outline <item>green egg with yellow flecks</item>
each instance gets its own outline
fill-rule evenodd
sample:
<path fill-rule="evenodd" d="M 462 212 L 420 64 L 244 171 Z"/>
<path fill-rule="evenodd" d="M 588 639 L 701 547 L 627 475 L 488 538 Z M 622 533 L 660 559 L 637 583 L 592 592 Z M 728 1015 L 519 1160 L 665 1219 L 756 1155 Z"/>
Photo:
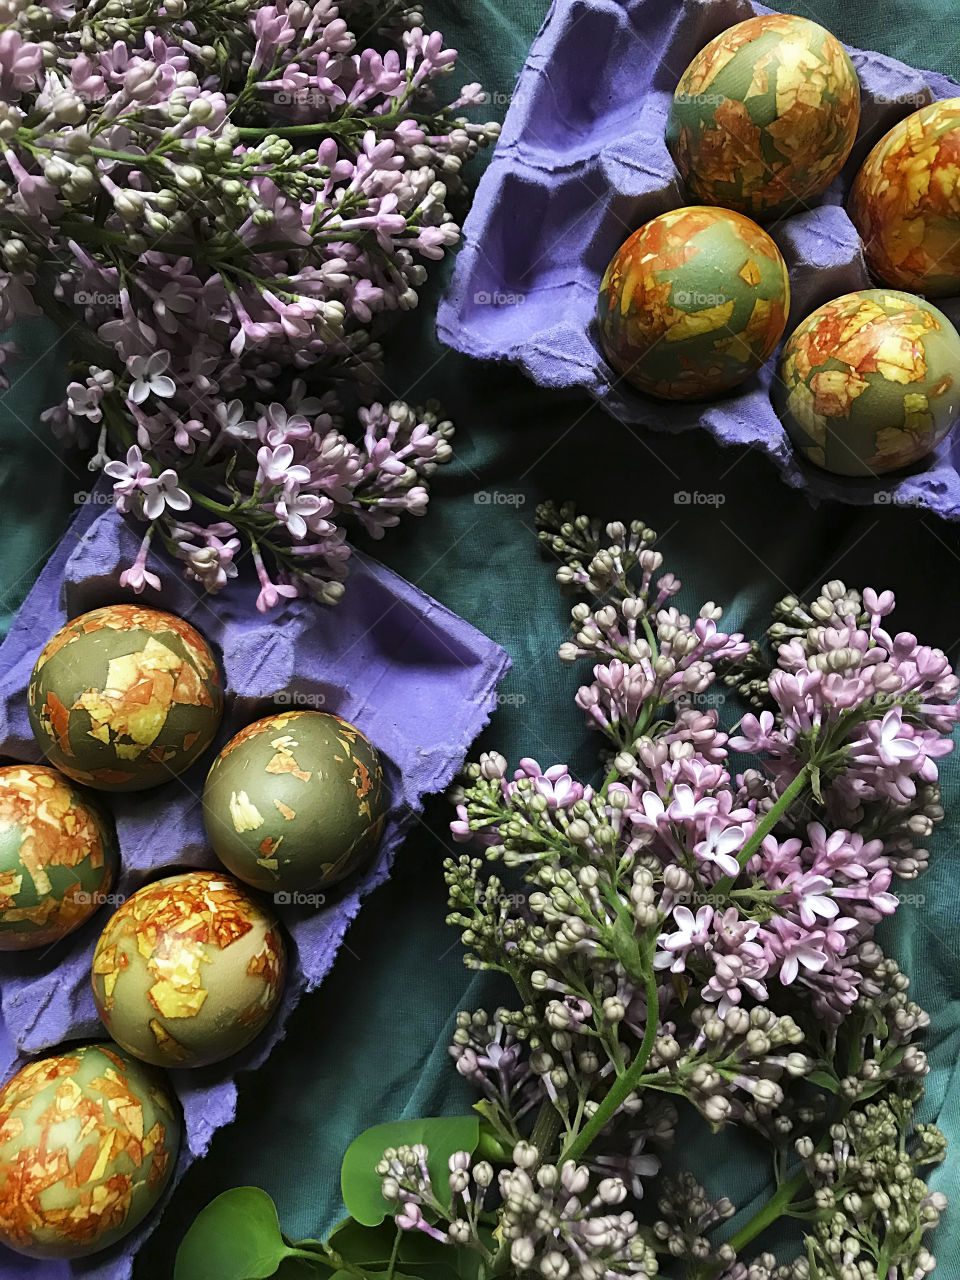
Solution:
<path fill-rule="evenodd" d="M 222 715 L 223 693 L 217 664 L 207 642 L 189 623 L 169 613 L 133 604 L 117 604 L 95 609 L 72 620 L 51 638 L 37 659 L 28 688 L 28 707 L 33 733 L 48 762 L 79 783 L 106 791 L 132 791 L 164 784 L 190 766 L 212 741 Z"/>
<path fill-rule="evenodd" d="M 249 1044 L 269 1024 L 283 994 L 286 972 L 285 945 L 274 913 L 224 872 L 191 871 L 146 884 L 124 901 L 107 923 L 95 948 L 91 979 L 96 1009 L 109 1034 L 126 1050 L 145 1062 L 170 1067 L 200 1067 L 228 1058 Z"/>
<path fill-rule="evenodd" d="M 21 1253 L 43 1259 L 76 1259 L 109 1247 L 133 1230 L 157 1204 L 174 1169 L 182 1132 L 181 1110 L 162 1073 L 135 1061 L 117 1045 L 109 1042 L 72 1046 L 27 1064 L 0 1089 L 0 1242 Z"/>
<path fill-rule="evenodd" d="M 296 902 L 295 894 L 323 890 L 347 876 L 374 856 L 382 834 L 388 802 L 379 753 L 360 730 L 335 715 L 311 710 L 293 710 L 261 718 L 238 733 L 214 761 L 206 782 L 203 799 L 204 820 L 210 844 L 227 869 L 248 884 Z"/>
<path fill-rule="evenodd" d="M 780 376 L 773 388 L 774 406 L 795 448 L 808 461 L 836 475 L 870 477 L 907 467 L 921 461 L 940 443 L 960 417 L 960 335 L 942 312 L 921 297 L 895 290 L 880 289 L 852 292 L 824 304 L 803 320 L 785 344 L 780 361 Z"/>
<path fill-rule="evenodd" d="M 52 944 L 84 923 L 106 900 L 118 872 L 119 858 L 113 824 L 93 798 L 51 767 L 21 763 L 0 768 L 0 951 L 22 950 Z"/>
<path fill-rule="evenodd" d="M 755 223 L 734 211 L 707 206 L 690 206 L 666 212 L 645 224 L 623 243 L 609 264 L 599 290 L 597 316 L 601 346 L 612 368 L 638 389 L 664 399 L 697 399 L 716 396 L 740 384 L 767 361 L 784 331 L 791 293 L 786 265 L 773 239 Z"/>
<path fill-rule="evenodd" d="M 724 206 L 761 219 L 806 206 L 838 176 L 855 142 L 860 116 L 860 86 L 854 66 L 840 42 L 821 25 L 796 15 L 773 13 L 756 16 L 726 29 L 696 55 L 680 79 L 673 101 L 666 134 L 667 146 L 687 187 L 699 201 Z"/>

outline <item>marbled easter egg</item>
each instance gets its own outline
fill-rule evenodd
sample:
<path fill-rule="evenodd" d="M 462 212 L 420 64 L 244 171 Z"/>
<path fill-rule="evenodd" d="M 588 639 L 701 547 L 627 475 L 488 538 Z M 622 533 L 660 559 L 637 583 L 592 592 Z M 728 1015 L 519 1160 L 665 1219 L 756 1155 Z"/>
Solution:
<path fill-rule="evenodd" d="M 920 297 L 893 290 L 877 289 L 849 293 L 820 306 L 797 327 L 784 346 L 780 366 L 780 379 L 773 387 L 774 405 L 789 436 L 804 458 L 835 474 L 847 476 L 874 476 L 911 465 L 924 457 L 941 441 L 960 416 L 960 336 L 944 314 Z"/>
<path fill-rule="evenodd" d="M 681 77 L 673 99 L 666 137 L 667 145 L 685 183 L 698 199 L 762 218 L 808 203 L 825 189 L 842 168 L 855 141 L 860 115 L 860 89 L 857 74 L 843 47 L 827 30 L 806 18 L 787 14 L 766 14 L 745 20 L 721 33 L 698 53 Z"/>
<path fill-rule="evenodd" d="M 849 214 L 862 239 L 865 258 L 873 274 L 883 283 L 929 296 L 943 296 L 960 292 L 960 97 L 930 104 L 897 123 L 872 149 L 856 177 L 849 204 Z"/>
<path fill-rule="evenodd" d="M 46 766 L 19 764 L 0 768 L 0 951 L 19 950 L 48 945 L 80 926 L 100 907 L 112 886 L 120 866 L 113 824 L 93 799 L 60 773 Z"/>
<path fill-rule="evenodd" d="M 168 781 L 188 767 L 209 746 L 219 724 L 223 703 L 220 675 L 209 645 L 189 623 L 168 613 L 132 604 L 117 604 L 99 608 L 75 618 L 52 637 L 36 661 L 28 691 L 30 721 L 36 738 L 48 761 L 76 781 L 101 790 L 120 791 L 145 789 Z"/>
<path fill-rule="evenodd" d="M 232 878 L 222 873 L 195 871 L 163 878 L 136 891 L 110 918 L 97 945 L 92 966 L 93 993 L 100 1017 L 111 1036 L 133 1055 L 147 1062 L 172 1067 L 198 1067 L 227 1058 L 246 1046 L 265 1027 L 278 1005 L 285 982 L 285 947 L 275 917 Z"/>
<path fill-rule="evenodd" d="M 203 792 L 204 819 L 210 844 L 229 871 L 259 889 L 289 893 L 322 889 L 336 883 L 372 857 L 382 834 L 388 799 L 378 752 L 361 731 L 335 715 L 309 710 L 296 710 L 269 716 L 250 724 L 231 740 L 213 763 Z"/>
<path fill-rule="evenodd" d="M 182 1126 L 180 1108 L 161 1072 L 133 1060 L 116 1045 L 109 1042 L 72 1046 L 26 1065 L 0 1089 L 0 1241 L 16 1251 L 38 1258 L 78 1258 L 112 1245 L 138 1225 L 160 1199 L 176 1161 Z"/>
<path fill-rule="evenodd" d="M 611 260 L 600 286 L 597 313 L 602 349 L 613 368 L 640 390 L 669 400 L 713 396 L 739 384 L 769 359 L 785 328 L 790 293 L 786 265 L 774 241 L 759 226 L 739 213 L 711 206 L 693 206 L 673 210 L 652 219 L 627 239 Z"/>

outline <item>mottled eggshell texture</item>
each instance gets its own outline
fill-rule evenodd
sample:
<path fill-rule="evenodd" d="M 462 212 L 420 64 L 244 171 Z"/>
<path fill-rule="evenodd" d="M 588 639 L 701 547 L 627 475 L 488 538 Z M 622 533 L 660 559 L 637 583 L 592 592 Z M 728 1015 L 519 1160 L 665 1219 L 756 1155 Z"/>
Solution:
<path fill-rule="evenodd" d="M 860 113 L 860 85 L 852 63 L 839 41 L 821 26 L 804 18 L 783 13 L 753 17 L 726 30 L 703 48 L 682 75 L 673 100 L 666 141 L 673 159 L 692 193 L 705 202 L 726 206 L 757 217 L 776 215 L 819 195 L 840 172 L 856 137 Z"/>
<path fill-rule="evenodd" d="M 28 690 L 30 719 L 34 734 L 48 761 L 74 780 L 102 790 L 138 790 L 162 784 L 188 767 L 209 745 L 218 727 L 223 704 L 220 676 L 210 647 L 192 625 L 168 613 L 131 604 L 116 604 L 93 610 L 71 621 L 48 642 L 36 662 Z"/>
<path fill-rule="evenodd" d="M 197 1067 L 226 1059 L 249 1043 L 266 1025 L 280 1000 L 285 980 L 285 949 L 275 917 L 251 897 L 234 879 L 221 873 L 198 871 L 168 877 L 139 889 L 110 918 L 97 944 L 92 967 L 93 994 L 100 1017 L 112 1037 L 138 1059 L 170 1067 Z"/>
<path fill-rule="evenodd" d="M 640 390 L 667 399 L 703 398 L 737 386 L 769 358 L 783 332 L 789 307 L 789 283 L 786 265 L 775 243 L 757 224 L 733 211 L 707 206 L 692 206 L 670 211 L 645 224 L 625 242 L 611 260 L 600 287 L 597 312 L 602 349 L 613 368 Z"/>
<path fill-rule="evenodd" d="M 113 1043 L 75 1046 L 26 1065 L 0 1089 L 0 1241 L 15 1250 L 39 1258 L 76 1258 L 106 1248 L 128 1233 L 150 1212 L 164 1190 L 175 1163 L 181 1136 L 181 1111 L 161 1073 L 133 1060 Z"/>
<path fill-rule="evenodd" d="M 874 275 L 886 284 L 934 297 L 960 293 L 960 98 L 951 98 L 928 105 L 895 125 L 870 152 L 854 182 L 849 207 L 850 216 L 862 239 L 866 261 Z"/>
<path fill-rule="evenodd" d="M 211 768 L 204 791 L 204 819 L 210 843 L 225 866 L 245 882 L 268 891 L 319 890 L 337 882 L 373 856 L 380 839 L 388 802 L 379 755 L 361 731 L 335 715 L 307 710 L 270 715 L 246 727 L 225 747 Z"/>
<path fill-rule="evenodd" d="M 97 910 L 110 890 L 120 866 L 113 824 L 90 796 L 84 796 L 77 786 L 50 767 L 24 764 L 0 767 L 0 951 L 19 950 L 48 945 L 76 929 Z"/>
<path fill-rule="evenodd" d="M 844 295 L 818 308 L 799 325 L 783 348 L 779 380 L 773 390 L 775 407 L 797 450 L 811 462 L 837 475 L 873 476 L 910 465 L 926 456 L 944 437 L 960 416 L 960 336 L 943 313 L 917 296 L 893 290 L 865 290 Z"/>

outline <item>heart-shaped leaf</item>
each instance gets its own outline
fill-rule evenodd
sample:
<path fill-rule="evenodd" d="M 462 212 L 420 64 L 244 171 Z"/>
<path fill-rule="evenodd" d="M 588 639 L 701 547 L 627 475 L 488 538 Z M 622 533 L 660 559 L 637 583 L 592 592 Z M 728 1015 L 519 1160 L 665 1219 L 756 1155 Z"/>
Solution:
<path fill-rule="evenodd" d="M 473 1153 L 479 1141 L 479 1116 L 469 1116 L 402 1120 L 374 1126 L 360 1134 L 347 1149 L 341 1169 L 341 1189 L 345 1205 L 354 1218 L 364 1226 L 372 1227 L 380 1225 L 391 1207 L 381 1194 L 381 1179 L 374 1169 L 386 1148 L 404 1145 L 425 1144 L 429 1149 L 428 1166 L 436 1188 L 441 1196 L 446 1192 L 449 1155 L 461 1149 Z"/>
<path fill-rule="evenodd" d="M 175 1262 L 174 1280 L 244 1280 L 266 1280 L 274 1275 L 284 1259 L 296 1255 L 296 1250 L 285 1242 L 281 1233 L 276 1208 L 270 1196 L 261 1189 L 247 1186 L 230 1189 L 215 1198 L 198 1214 L 181 1243 Z M 318 1260 L 317 1274 L 329 1274 L 329 1269 Z"/>

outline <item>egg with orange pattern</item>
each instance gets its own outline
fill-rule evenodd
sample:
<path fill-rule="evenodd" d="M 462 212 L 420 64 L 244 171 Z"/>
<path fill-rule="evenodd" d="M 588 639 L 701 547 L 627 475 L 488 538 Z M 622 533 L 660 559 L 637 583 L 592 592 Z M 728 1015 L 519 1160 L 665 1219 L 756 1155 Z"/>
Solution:
<path fill-rule="evenodd" d="M 75 1259 L 109 1247 L 135 1228 L 158 1202 L 175 1166 L 182 1130 L 181 1110 L 162 1073 L 131 1058 L 115 1044 L 107 1042 L 72 1046 L 27 1064 L 0 1089 L 0 1242 L 21 1253 L 43 1259 Z"/>
<path fill-rule="evenodd" d="M 171 1067 L 198 1067 L 221 1061 L 248 1045 L 269 1023 L 283 995 L 286 969 L 285 946 L 275 915 L 227 874 L 204 871 L 193 871 L 166 877 L 141 887 L 119 907 L 104 927 L 93 957 L 91 978 L 96 1009 L 109 1034 L 126 1050 L 145 1062 Z"/>
<path fill-rule="evenodd" d="M 855 179 L 849 204 L 850 217 L 861 236 L 865 258 L 873 274 L 886 285 L 933 297 L 960 293 L 960 97 L 934 102 L 898 122 L 871 150 Z"/>
<path fill-rule="evenodd" d="M 49 640 L 37 659 L 28 687 L 28 707 L 33 733 L 48 762 L 74 780 L 92 788 L 111 791 L 139 790 L 163 784 L 187 769 L 209 745 L 219 724 L 223 706 L 222 686 L 216 660 L 207 642 L 192 625 L 170 613 L 134 604 L 112 604 L 75 617 Z"/>
<path fill-rule="evenodd" d="M 0 767 L 0 951 L 22 950 L 51 944 L 82 925 L 105 902 L 119 870 L 119 856 L 112 822 L 93 797 L 54 769 L 40 765 L 22 764 Z"/>
<path fill-rule="evenodd" d="M 855 68 L 840 42 L 821 25 L 796 15 L 772 13 L 750 18 L 725 30 L 699 52 L 682 75 L 674 96 L 666 136 L 667 146 L 689 190 L 698 200 L 728 207 L 761 219 L 777 215 L 813 201 L 841 171 L 855 140 L 860 116 L 860 88 Z"/>
<path fill-rule="evenodd" d="M 784 331 L 791 295 L 786 265 L 773 239 L 757 224 L 735 211 L 709 206 L 689 206 L 658 215 L 630 236 L 613 256 L 600 285 L 597 308 L 600 343 L 608 362 L 619 375 L 642 391 L 668 400 L 712 397 L 741 383 L 767 361 Z"/>
<path fill-rule="evenodd" d="M 773 387 L 773 404 L 795 448 L 810 462 L 836 475 L 873 477 L 916 464 L 930 453 L 960 419 L 960 336 L 946 315 L 921 297 L 892 289 L 854 291 L 823 304 L 801 322 L 783 346 L 779 377 Z"/>

